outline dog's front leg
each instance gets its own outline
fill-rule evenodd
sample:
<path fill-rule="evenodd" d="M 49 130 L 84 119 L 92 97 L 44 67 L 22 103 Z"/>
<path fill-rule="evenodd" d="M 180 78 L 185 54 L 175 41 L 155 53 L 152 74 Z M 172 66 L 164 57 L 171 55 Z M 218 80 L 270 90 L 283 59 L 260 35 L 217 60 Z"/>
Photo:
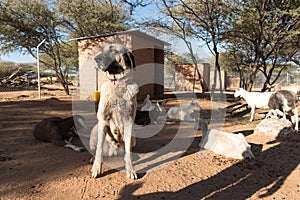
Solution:
<path fill-rule="evenodd" d="M 133 167 L 132 160 L 131 144 L 132 136 L 132 126 L 129 125 L 125 127 L 124 134 L 125 151 L 125 155 L 124 159 L 125 163 L 125 167 L 126 173 L 128 178 L 133 179 L 137 179 L 137 176 L 135 171 Z"/>
<path fill-rule="evenodd" d="M 98 122 L 98 136 L 97 147 L 94 162 L 92 169 L 92 177 L 94 178 L 98 177 L 101 173 L 101 170 L 103 158 L 103 146 L 105 138 L 105 133 L 103 131 L 103 124 L 100 122 Z"/>

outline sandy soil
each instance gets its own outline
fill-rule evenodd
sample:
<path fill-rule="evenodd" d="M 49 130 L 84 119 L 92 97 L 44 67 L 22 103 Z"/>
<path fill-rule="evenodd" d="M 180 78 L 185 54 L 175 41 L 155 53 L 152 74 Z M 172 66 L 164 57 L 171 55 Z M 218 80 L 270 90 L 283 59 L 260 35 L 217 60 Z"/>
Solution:
<path fill-rule="evenodd" d="M 74 100 L 70 97 L 65 96 L 62 91 L 56 90 L 52 91 L 42 90 L 42 100 L 37 100 L 37 91 L 0 92 L 0 199 L 157 199 L 292 199 L 299 199 L 300 193 L 300 174 L 299 161 L 300 133 L 295 133 L 286 138 L 277 139 L 259 134 L 254 134 L 253 130 L 263 117 L 263 111 L 259 111 L 256 121 L 249 123 L 249 111 L 241 110 L 232 116 L 227 116 L 223 124 L 224 115 L 218 111 L 218 105 L 204 99 L 197 99 L 203 109 L 200 115 L 211 120 L 211 125 L 215 128 L 234 133 L 242 132 L 251 146 L 256 159 L 241 161 L 227 158 L 205 151 L 199 151 L 199 143 L 201 139 L 201 131 L 191 134 L 185 135 L 190 128 L 190 124 L 180 123 L 165 125 L 161 131 L 150 137 L 138 138 L 137 145 L 134 150 L 140 157 L 135 158 L 135 163 L 139 177 L 138 180 L 130 180 L 126 178 L 125 173 L 122 167 L 116 169 L 107 164 L 102 167 L 103 174 L 97 179 L 91 178 L 91 165 L 89 161 L 92 154 L 87 150 L 79 153 L 66 148 L 40 142 L 35 140 L 32 135 L 33 128 L 41 119 L 53 116 L 66 117 L 70 116 L 74 110 Z M 180 142 L 189 141 L 190 145 L 162 153 L 158 151 L 171 143 L 175 139 Z M 178 104 L 174 99 L 170 99 L 167 106 Z M 78 137 L 75 143 L 80 144 L 81 142 Z M 183 135 L 175 134 L 183 130 Z M 153 129 L 147 127 L 147 131 Z"/>

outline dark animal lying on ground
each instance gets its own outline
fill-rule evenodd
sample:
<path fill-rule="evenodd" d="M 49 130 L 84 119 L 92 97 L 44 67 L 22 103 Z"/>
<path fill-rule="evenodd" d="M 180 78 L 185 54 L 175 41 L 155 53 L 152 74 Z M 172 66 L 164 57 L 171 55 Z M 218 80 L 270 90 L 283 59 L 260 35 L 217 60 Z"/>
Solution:
<path fill-rule="evenodd" d="M 78 131 L 76 131 L 86 126 L 85 125 L 84 119 L 83 117 L 78 115 L 74 115 L 74 116 L 63 119 L 58 117 L 53 117 L 44 119 L 36 125 L 33 132 L 33 136 L 38 140 L 43 142 L 52 143 L 56 144 L 58 146 L 62 146 L 70 148 L 76 151 L 83 151 L 83 148 L 77 146 L 73 144 L 71 144 L 71 141 L 74 136 L 78 136 Z M 75 127 L 75 123 L 76 125 L 78 127 Z"/>
<path fill-rule="evenodd" d="M 141 125 L 145 126 L 150 124 L 151 123 L 151 119 L 149 113 L 149 111 L 143 111 L 137 110 L 136 113 L 136 115 L 134 123 L 137 125 Z"/>
<path fill-rule="evenodd" d="M 158 103 L 152 105 L 154 106 L 149 111 L 145 110 L 137 110 L 136 114 L 135 121 L 134 121 L 136 125 L 144 125 L 142 126 L 148 125 L 152 123 L 157 124 L 158 122 L 158 117 L 165 112 L 164 103 L 165 105 L 164 101 L 163 103 L 156 102 Z"/>

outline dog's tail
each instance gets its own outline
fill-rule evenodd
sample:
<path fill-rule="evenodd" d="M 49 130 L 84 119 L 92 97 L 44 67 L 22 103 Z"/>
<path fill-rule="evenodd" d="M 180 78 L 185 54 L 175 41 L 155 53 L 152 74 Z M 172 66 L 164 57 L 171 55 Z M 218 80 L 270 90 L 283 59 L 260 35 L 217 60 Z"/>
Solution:
<path fill-rule="evenodd" d="M 94 150 L 92 151 L 96 150 L 97 146 L 98 136 L 98 125 L 96 124 L 91 131 L 89 145 L 91 150 Z"/>

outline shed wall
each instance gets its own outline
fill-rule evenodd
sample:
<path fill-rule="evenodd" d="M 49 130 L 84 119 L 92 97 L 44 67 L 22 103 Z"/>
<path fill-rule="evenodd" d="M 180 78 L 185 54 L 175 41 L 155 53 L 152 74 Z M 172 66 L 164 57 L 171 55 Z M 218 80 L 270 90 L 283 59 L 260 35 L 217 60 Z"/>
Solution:
<path fill-rule="evenodd" d="M 79 59 L 79 63 L 80 99 L 85 100 L 89 98 L 91 94 L 97 89 L 96 78 L 96 64 L 93 58 L 102 51 L 102 48 L 107 45 L 114 43 L 120 43 L 125 45 L 134 55 L 137 68 L 135 74 L 135 81 L 140 87 L 140 91 L 138 95 L 138 100 L 141 100 L 145 98 L 148 93 L 151 97 L 155 97 L 163 95 L 163 53 L 164 43 L 150 37 L 146 37 L 142 34 L 133 34 L 128 33 L 124 34 L 119 34 L 111 36 L 98 38 L 80 40 L 78 43 Z M 99 91 L 102 82 L 107 80 L 105 74 L 100 70 L 98 70 L 98 85 Z M 159 84 L 159 86 L 155 86 L 154 82 Z"/>

